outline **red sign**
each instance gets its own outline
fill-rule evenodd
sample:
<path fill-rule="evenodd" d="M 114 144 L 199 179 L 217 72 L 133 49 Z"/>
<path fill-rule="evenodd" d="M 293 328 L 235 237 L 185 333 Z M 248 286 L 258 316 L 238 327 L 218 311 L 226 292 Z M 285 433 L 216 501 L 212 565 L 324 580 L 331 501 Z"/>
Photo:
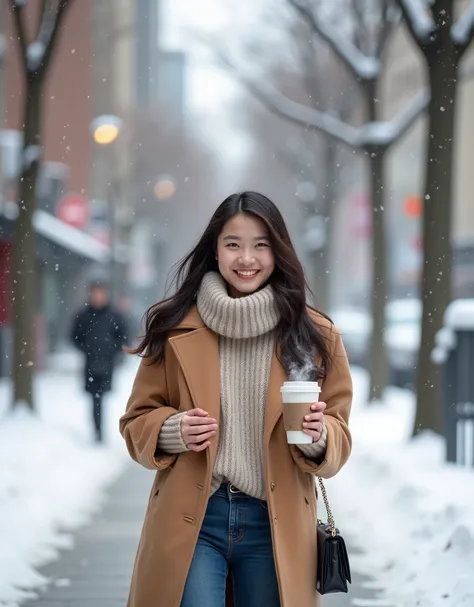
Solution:
<path fill-rule="evenodd" d="M 87 199 L 80 195 L 71 193 L 62 198 L 58 204 L 57 209 L 57 217 L 64 222 L 76 228 L 84 228 L 88 220 L 89 211 Z"/>

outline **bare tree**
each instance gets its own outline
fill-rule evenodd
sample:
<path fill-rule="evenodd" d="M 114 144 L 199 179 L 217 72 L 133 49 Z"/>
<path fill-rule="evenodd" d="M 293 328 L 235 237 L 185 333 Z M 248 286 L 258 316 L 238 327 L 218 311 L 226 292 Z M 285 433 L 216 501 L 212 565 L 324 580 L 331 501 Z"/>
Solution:
<path fill-rule="evenodd" d="M 455 0 L 437 0 L 430 2 L 423 0 L 398 0 L 407 26 L 423 57 L 427 68 L 431 97 L 428 110 L 429 122 L 427 161 L 425 173 L 425 197 L 423 224 L 423 245 L 424 257 L 421 290 L 423 305 L 421 344 L 417 369 L 417 409 L 413 433 L 425 429 L 440 430 L 440 411 L 439 374 L 430 357 L 434 346 L 435 335 L 442 325 L 444 313 L 451 297 L 452 252 L 451 235 L 453 184 L 452 184 L 457 92 L 457 83 L 461 73 L 460 62 L 474 38 L 474 2 L 470 2 L 469 6 L 456 22 L 455 11 L 458 5 Z"/>
<path fill-rule="evenodd" d="M 395 9 L 393 0 L 348 0 L 347 8 L 351 10 L 351 20 L 354 25 L 352 36 L 343 36 L 329 19 L 322 17 L 323 9 L 332 6 L 339 16 L 343 7 L 320 0 L 284 0 L 307 24 L 313 34 L 323 40 L 343 64 L 360 91 L 365 109 L 363 125 L 355 126 L 329 113 L 293 100 L 268 83 L 242 67 L 241 63 L 223 53 L 221 57 L 246 87 L 269 109 L 283 118 L 310 129 L 320 132 L 351 149 L 361 153 L 368 159 L 369 179 L 372 207 L 372 277 L 373 283 L 371 304 L 373 319 L 370 360 L 371 383 L 370 400 L 381 399 L 388 377 L 388 369 L 383 339 L 385 320 L 385 304 L 387 296 L 386 273 L 386 243 L 384 219 L 384 161 L 387 151 L 405 134 L 428 105 L 429 96 L 425 90 L 419 94 L 390 121 L 383 121 L 380 116 L 379 91 L 385 50 L 391 33 L 399 22 L 399 15 Z"/>
<path fill-rule="evenodd" d="M 7 6 L 14 21 L 23 74 L 23 141 L 20 174 L 18 184 L 18 215 L 15 225 L 13 249 L 13 331 L 14 335 L 13 352 L 13 406 L 23 401 L 33 410 L 33 367 L 35 355 L 35 327 L 34 322 L 36 293 L 35 278 L 36 240 L 32 220 L 35 209 L 35 195 L 37 176 L 41 158 L 41 143 L 42 107 L 46 81 L 55 51 L 57 39 L 67 11 L 74 0 L 43 0 L 40 4 L 36 34 L 32 40 L 28 40 L 29 20 L 28 12 L 32 7 L 24 0 L 6 0 Z"/>

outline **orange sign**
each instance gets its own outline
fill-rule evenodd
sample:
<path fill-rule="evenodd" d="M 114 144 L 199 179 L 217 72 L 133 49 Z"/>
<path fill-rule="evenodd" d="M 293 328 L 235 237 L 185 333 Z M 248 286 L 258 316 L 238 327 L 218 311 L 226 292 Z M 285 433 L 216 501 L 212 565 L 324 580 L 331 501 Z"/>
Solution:
<path fill-rule="evenodd" d="M 414 218 L 418 218 L 422 215 L 423 209 L 423 201 L 418 196 L 414 195 L 406 196 L 403 206 L 404 213 L 409 217 Z"/>

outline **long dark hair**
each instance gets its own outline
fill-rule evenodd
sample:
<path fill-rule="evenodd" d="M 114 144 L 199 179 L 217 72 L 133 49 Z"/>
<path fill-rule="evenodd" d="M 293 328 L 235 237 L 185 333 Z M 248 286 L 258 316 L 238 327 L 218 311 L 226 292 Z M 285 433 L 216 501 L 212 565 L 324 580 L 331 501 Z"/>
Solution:
<path fill-rule="evenodd" d="M 172 282 L 176 288 L 175 294 L 150 307 L 145 315 L 145 334 L 137 348 L 128 350 L 132 354 L 150 357 L 153 364 L 163 361 L 164 346 L 169 333 L 182 321 L 195 301 L 203 276 L 210 271 L 219 271 L 216 256 L 218 238 L 228 220 L 240 212 L 259 218 L 267 226 L 275 261 L 275 268 L 269 280 L 272 287 L 280 319 L 276 329 L 279 360 L 287 370 L 308 368 L 308 358 L 318 352 L 323 363 L 304 379 L 322 378 L 329 367 L 330 359 L 327 343 L 322 333 L 309 316 L 306 301 L 306 293 L 311 293 L 282 215 L 273 202 L 260 193 L 247 191 L 229 196 L 216 210 L 203 234 L 196 245 L 177 265 Z"/>

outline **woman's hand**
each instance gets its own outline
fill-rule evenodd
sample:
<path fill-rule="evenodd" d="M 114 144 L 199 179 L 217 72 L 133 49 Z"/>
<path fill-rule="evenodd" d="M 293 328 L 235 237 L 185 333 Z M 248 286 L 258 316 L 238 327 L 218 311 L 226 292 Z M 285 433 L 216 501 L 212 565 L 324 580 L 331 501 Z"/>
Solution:
<path fill-rule="evenodd" d="M 324 423 L 324 415 L 323 413 L 326 407 L 326 403 L 322 402 L 318 402 L 311 405 L 311 413 L 305 416 L 303 424 L 303 431 L 307 434 L 313 438 L 313 442 L 317 442 L 321 437 L 322 432 Z"/>
<path fill-rule="evenodd" d="M 189 411 L 181 420 L 181 435 L 186 446 L 189 450 L 197 452 L 204 450 L 210 446 L 210 439 L 216 434 L 217 428 L 217 420 L 208 416 L 207 412 L 198 408 Z"/>

